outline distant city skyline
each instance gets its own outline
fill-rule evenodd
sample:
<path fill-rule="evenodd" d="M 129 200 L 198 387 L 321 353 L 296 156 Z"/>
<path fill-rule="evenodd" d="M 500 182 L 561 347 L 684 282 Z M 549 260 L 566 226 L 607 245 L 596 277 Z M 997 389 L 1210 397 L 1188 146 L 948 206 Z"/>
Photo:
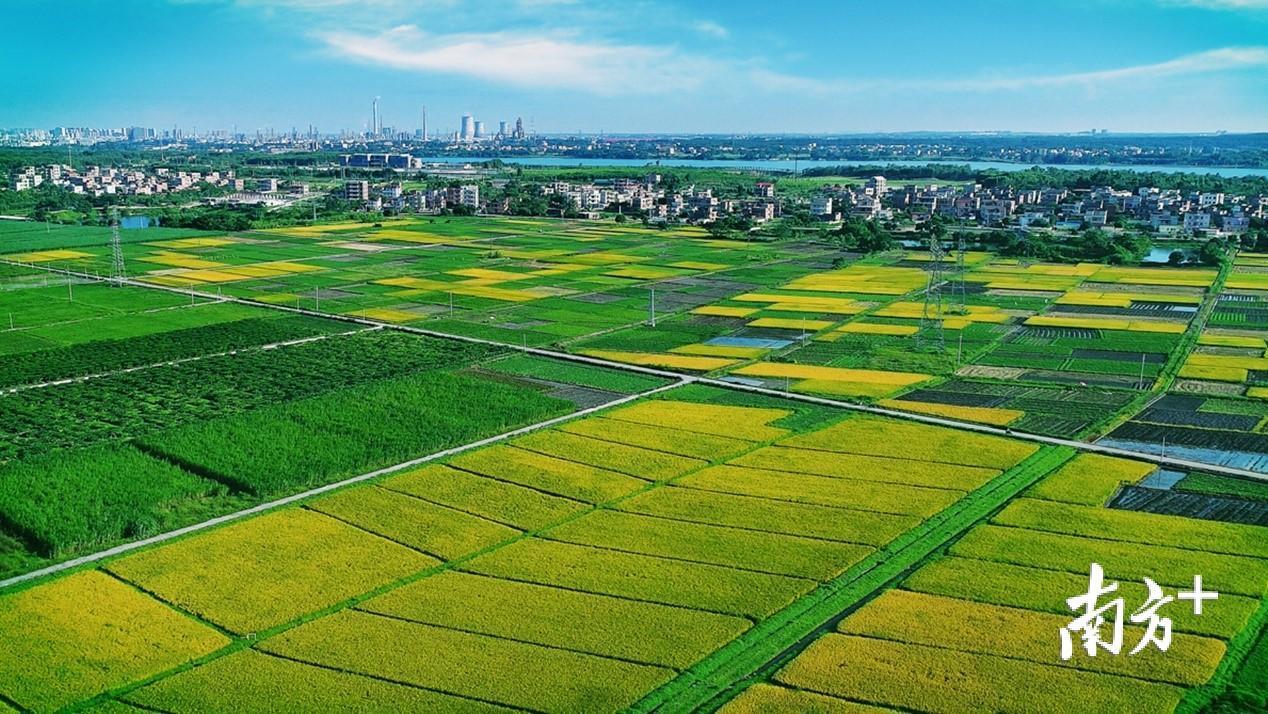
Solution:
<path fill-rule="evenodd" d="M 486 123 L 485 133 L 520 116 L 539 133 L 873 133 L 925 131 L 1116 132 L 1268 131 L 1268 2 L 1261 0 L 1087 0 L 1018 9 L 1002 0 L 908 7 L 898 11 L 873 3 L 795 3 L 648 0 L 630 3 L 570 0 L 424 0 L 133 0 L 110 4 L 73 0 L 53 6 L 20 5 L 5 12 L 15 32 L 0 50 L 7 71 L 0 73 L 0 127 L 140 127 L 287 132 L 315 125 L 322 134 L 420 128 L 425 105 L 431 136 L 460 132 L 463 114 Z"/>

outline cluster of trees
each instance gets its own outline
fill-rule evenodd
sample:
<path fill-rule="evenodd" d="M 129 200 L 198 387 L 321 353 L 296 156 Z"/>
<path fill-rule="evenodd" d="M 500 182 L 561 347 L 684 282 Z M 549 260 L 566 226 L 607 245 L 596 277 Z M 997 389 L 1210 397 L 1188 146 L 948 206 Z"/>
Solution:
<path fill-rule="evenodd" d="M 1258 194 L 1268 192 L 1268 178 L 1254 177 L 1225 177 L 1213 174 L 1157 172 L 1144 172 L 1126 169 L 1077 170 L 1048 168 L 1032 168 L 1013 172 L 984 171 L 979 173 L 977 180 L 987 186 L 1003 186 L 1026 190 L 1053 187 L 1071 189 L 1088 189 L 1099 186 L 1111 186 L 1117 189 L 1133 191 L 1146 187 L 1155 187 L 1166 190 L 1217 192 L 1236 194 Z"/>
<path fill-rule="evenodd" d="M 1145 234 L 1127 231 L 1113 233 L 1092 228 L 1061 239 L 1048 234 L 1001 231 L 988 233 L 978 236 L 984 245 L 1005 256 L 1055 262 L 1102 262 L 1112 264 L 1138 264 L 1153 248 L 1152 240 Z M 1239 243 L 1236 239 L 1212 238 L 1200 245 L 1196 258 L 1202 265 L 1219 266 L 1229 259 L 1231 252 Z M 1169 255 L 1168 264 L 1179 265 L 1189 259 L 1185 252 L 1176 250 Z M 1268 248 L 1268 236 L 1265 236 L 1265 248 Z"/>
<path fill-rule="evenodd" d="M 834 234 L 837 243 L 842 249 L 867 254 L 891 250 L 899 245 L 892 234 L 875 221 L 868 221 L 849 217 Z"/>
<path fill-rule="evenodd" d="M 1140 262 L 1152 249 L 1152 241 L 1147 235 L 1133 231 L 1109 232 L 1099 229 L 1092 229 L 1079 232 L 1065 238 L 1043 233 L 1003 231 L 988 233 L 981 236 L 982 242 L 1002 255 L 1006 256 L 1058 262 L 1103 262 L 1113 264 L 1128 264 Z"/>
<path fill-rule="evenodd" d="M 753 225 L 752 221 L 746 217 L 741 215 L 727 215 L 707 224 L 706 228 L 712 235 L 723 237 L 741 233 L 747 234 L 752 229 Z"/>
<path fill-rule="evenodd" d="M 533 186 L 523 183 L 518 179 L 508 183 L 501 194 L 508 200 L 510 214 L 520 216 L 536 216 L 559 215 L 570 218 L 574 218 L 580 215 L 575 202 L 568 197 L 557 195 L 543 195 Z"/>
<path fill-rule="evenodd" d="M 9 215 L 29 215 L 38 221 L 55 220 L 54 214 L 63 211 L 70 211 L 93 216 L 98 205 L 92 198 L 55 186 L 46 184 L 24 191 L 0 190 L 0 214 Z"/>
<path fill-rule="evenodd" d="M 1237 246 L 1237 241 L 1223 238 L 1212 238 L 1204 243 L 1199 250 L 1199 260 L 1203 265 L 1220 266 L 1230 259 L 1232 249 Z"/>
<path fill-rule="evenodd" d="M 1243 248 L 1257 252 L 1268 252 L 1268 221 L 1257 219 L 1252 219 L 1249 231 L 1242 237 L 1241 244 Z"/>

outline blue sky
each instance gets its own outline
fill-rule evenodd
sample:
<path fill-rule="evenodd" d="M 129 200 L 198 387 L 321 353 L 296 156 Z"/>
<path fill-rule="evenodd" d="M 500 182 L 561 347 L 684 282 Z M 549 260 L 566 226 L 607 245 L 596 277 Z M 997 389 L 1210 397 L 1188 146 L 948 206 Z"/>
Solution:
<path fill-rule="evenodd" d="M 322 130 L 363 129 L 369 122 L 371 97 L 379 94 L 385 125 L 415 128 L 426 103 L 430 130 L 453 130 L 464 111 L 490 122 L 522 116 L 540 132 L 854 132 L 940 130 L 1081 131 L 1268 131 L 1268 0 L 1118 0 L 907 2 L 693 0 L 139 0 L 41 0 L 8 4 L 6 41 L 0 44 L 0 127 L 132 126 L 282 129 L 314 123 Z"/>

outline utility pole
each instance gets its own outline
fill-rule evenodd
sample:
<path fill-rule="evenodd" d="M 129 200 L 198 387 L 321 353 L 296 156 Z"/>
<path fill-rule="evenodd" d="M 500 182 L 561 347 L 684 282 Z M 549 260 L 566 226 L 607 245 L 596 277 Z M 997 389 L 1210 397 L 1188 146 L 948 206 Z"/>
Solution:
<path fill-rule="evenodd" d="M 650 294 L 649 310 L 650 322 L 650 326 L 654 328 L 656 325 L 655 291 L 656 289 L 652 286 Z"/>

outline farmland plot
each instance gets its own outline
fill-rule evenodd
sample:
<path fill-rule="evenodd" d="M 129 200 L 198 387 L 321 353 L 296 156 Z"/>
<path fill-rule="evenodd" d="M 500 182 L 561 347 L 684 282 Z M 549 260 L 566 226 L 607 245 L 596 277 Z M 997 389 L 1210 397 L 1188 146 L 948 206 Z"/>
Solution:
<path fill-rule="evenodd" d="M 524 707 L 542 711 L 613 711 L 633 703 L 641 693 L 672 676 L 672 670 L 471 633 L 383 617 L 349 610 L 309 623 L 262 643 L 265 651 L 306 662 L 514 707 Z"/>
<path fill-rule="evenodd" d="M 438 561 L 315 512 L 303 510 L 286 510 L 236 524 L 155 550 L 145 551 L 110 564 L 108 571 L 237 634 L 259 632 L 432 565 Z"/>
<path fill-rule="evenodd" d="M 391 379 L 174 430 L 143 440 L 146 447 L 179 463 L 190 464 L 237 489 L 262 496 L 292 491 L 358 474 L 567 412 L 570 405 L 521 387 L 464 376 L 441 373 Z M 464 399 L 479 400 L 481 410 L 455 410 L 452 406 Z"/>
<path fill-rule="evenodd" d="M 1172 711 L 1190 690 L 1210 682 L 1230 645 L 1255 618 L 1268 580 L 1268 550 L 1263 549 L 1263 528 L 1107 509 L 1102 505 L 1121 480 L 1141 478 L 1152 466 L 1086 454 L 1066 463 L 1021 497 L 953 544 L 945 555 L 914 571 L 902 584 L 842 619 L 835 631 L 820 638 L 772 676 L 772 684 L 864 704 L 944 712 L 977 711 L 985 700 L 998 708 L 1031 711 L 1081 711 L 1089 707 L 1119 711 Z M 1163 614 L 1176 619 L 1171 651 L 1148 650 L 1133 657 L 1088 657 L 1080 653 L 1068 661 L 1057 659 L 1058 631 L 1070 621 L 1065 598 L 1086 591 L 1088 563 L 1102 563 L 1109 581 L 1118 581 L 1129 610 L 1147 598 L 1143 578 L 1150 577 L 1172 590 L 1191 586 L 1196 573 L 1208 589 L 1220 591 L 1220 607 L 1199 615 L 1177 606 Z M 750 702 L 790 696 L 766 691 L 737 698 L 728 710 L 743 712 Z M 1140 639 L 1141 629 L 1128 625 L 1126 640 Z"/>
<path fill-rule="evenodd" d="M 240 639 L 240 646 L 217 650 L 196 667 L 183 671 L 175 664 L 109 684 L 111 698 L 166 710 L 186 711 L 202 698 L 211 703 L 271 694 L 291 682 L 310 681 L 302 696 L 314 705 L 344 697 L 367 697 L 408 707 L 451 709 L 504 707 L 551 711 L 609 711 L 628 707 L 801 604 L 867 572 L 912 530 L 1007 476 L 1036 449 L 1007 440 L 870 417 L 841 418 L 832 408 L 698 389 L 682 391 L 683 398 L 640 402 L 376 480 L 106 562 L 110 582 L 124 582 Z M 68 691 L 67 701 L 81 702 L 105 690 Z M 835 703 L 832 690 L 792 698 Z"/>
<path fill-rule="evenodd" d="M 101 692 L 203 656 L 229 643 L 226 637 L 103 573 L 86 571 L 37 588 L 0 596 L 0 628 L 7 645 L 0 649 L 0 692 L 20 705 L 42 711 L 53 711 Z"/>
<path fill-rule="evenodd" d="M 171 712 L 231 711 L 268 714 L 283 706 L 291 711 L 363 712 L 378 708 L 399 711 L 448 711 L 476 714 L 508 713 L 514 710 L 487 703 L 308 664 L 247 649 L 155 683 L 127 695 L 126 701 L 152 709 Z"/>
<path fill-rule="evenodd" d="M 450 571 L 393 591 L 360 605 L 361 609 L 407 620 L 544 645 L 584 651 L 593 654 L 676 668 L 686 667 L 749 627 L 749 623 L 741 618 L 538 585 Z M 506 615 L 527 603 L 534 603 L 534 618 L 513 618 Z"/>

